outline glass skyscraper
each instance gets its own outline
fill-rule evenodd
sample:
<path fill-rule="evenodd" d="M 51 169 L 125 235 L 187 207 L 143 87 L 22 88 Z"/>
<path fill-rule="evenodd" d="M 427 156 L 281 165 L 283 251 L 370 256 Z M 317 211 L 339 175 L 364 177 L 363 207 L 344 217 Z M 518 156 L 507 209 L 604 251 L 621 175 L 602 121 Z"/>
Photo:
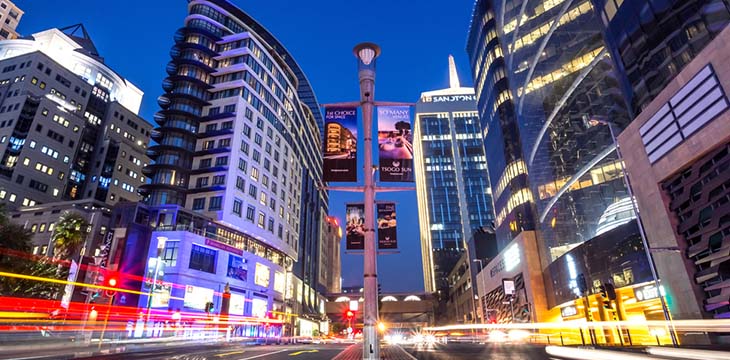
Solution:
<path fill-rule="evenodd" d="M 466 242 L 476 230 L 483 226 L 490 226 L 493 220 L 492 202 L 484 150 L 473 88 L 460 86 L 453 59 L 450 56 L 450 87 L 446 89 L 424 92 L 416 105 L 416 118 L 414 142 L 416 157 L 416 182 L 421 232 L 421 240 L 425 288 L 428 293 L 448 288 L 447 276 L 466 248 Z"/>
<path fill-rule="evenodd" d="M 542 259 L 544 266 L 575 246 L 594 237 L 601 217 L 611 206 L 627 197 L 614 147 L 607 126 L 595 126 L 595 119 L 608 120 L 621 129 L 630 122 L 619 80 L 604 44 L 601 25 L 590 1 L 551 0 L 537 1 L 495 1 L 483 0 L 476 3 L 468 47 L 473 67 L 483 129 L 488 146 L 520 146 L 523 157 L 518 159 L 520 151 L 513 149 L 504 153 L 506 162 L 495 158 L 495 169 L 490 169 L 497 195 L 506 187 L 511 187 L 511 196 L 496 213 L 497 229 L 507 225 L 511 232 L 525 230 L 518 221 L 507 217 L 516 206 L 534 202 L 535 222 L 544 255 Z M 529 178 L 529 186 L 521 180 L 515 183 L 512 179 L 524 174 Z"/>

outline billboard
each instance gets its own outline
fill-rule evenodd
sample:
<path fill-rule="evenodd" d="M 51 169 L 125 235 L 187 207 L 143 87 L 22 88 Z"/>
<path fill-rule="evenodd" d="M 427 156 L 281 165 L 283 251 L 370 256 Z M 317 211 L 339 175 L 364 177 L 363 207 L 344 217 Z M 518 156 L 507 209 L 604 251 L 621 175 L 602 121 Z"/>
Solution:
<path fill-rule="evenodd" d="M 229 255 L 229 259 L 227 271 L 227 277 L 243 281 L 247 281 L 247 266 L 244 259 L 238 256 Z"/>
<path fill-rule="evenodd" d="M 357 182 L 357 107 L 336 107 L 336 108 L 325 108 L 325 136 L 323 144 L 323 170 L 324 181 L 329 182 Z"/>
<path fill-rule="evenodd" d="M 378 249 L 397 249 L 396 213 L 395 208 L 395 203 L 378 203 L 377 208 L 378 243 Z"/>
<path fill-rule="evenodd" d="M 245 299 L 244 295 L 239 294 L 235 293 L 231 293 L 229 311 L 229 315 L 244 315 L 245 305 Z"/>
<path fill-rule="evenodd" d="M 413 135 L 410 116 L 410 106 L 380 106 L 377 108 L 378 120 L 378 145 L 379 151 L 380 181 L 391 182 L 409 182 L 414 181 L 413 162 Z"/>
<path fill-rule="evenodd" d="M 364 250 L 364 224 L 365 220 L 364 215 L 364 204 L 360 203 L 356 203 L 352 204 L 346 204 L 346 250 Z"/>

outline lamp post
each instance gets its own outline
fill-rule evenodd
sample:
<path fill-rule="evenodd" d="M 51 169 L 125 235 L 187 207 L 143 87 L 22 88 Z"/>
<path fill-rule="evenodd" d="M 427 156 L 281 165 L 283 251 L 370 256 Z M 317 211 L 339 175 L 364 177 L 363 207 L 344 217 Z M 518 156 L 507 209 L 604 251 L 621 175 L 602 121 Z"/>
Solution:
<path fill-rule="evenodd" d="M 364 209 L 365 213 L 364 236 L 364 279 L 363 344 L 363 359 L 374 360 L 379 359 L 379 343 L 377 326 L 378 320 L 377 276 L 374 211 L 375 194 L 373 161 L 372 156 L 372 129 L 374 102 L 375 60 L 381 52 L 378 45 L 366 42 L 356 45 L 353 51 L 358 60 L 358 74 L 360 89 L 360 100 L 362 111 L 365 153 L 364 158 Z"/>
<path fill-rule="evenodd" d="M 624 165 L 623 159 L 617 139 L 613 128 L 613 124 L 605 119 L 594 117 L 590 122 L 594 124 L 601 124 L 607 126 L 609 130 L 611 138 L 615 147 L 627 191 L 631 201 L 633 211 L 636 217 L 637 223 L 648 263 L 649 263 L 653 281 L 659 295 L 665 321 L 668 323 L 669 331 L 673 346 L 677 347 L 678 343 L 667 304 L 660 290 L 660 281 L 656 267 L 641 219 L 635 200 L 629 177 Z"/>
<path fill-rule="evenodd" d="M 480 273 L 484 270 L 483 261 L 480 259 L 474 259 L 471 261 L 480 263 L 479 264 L 479 271 L 477 274 L 477 278 L 479 273 Z M 486 294 L 486 286 L 484 276 L 482 278 L 482 284 L 483 290 Z M 483 324 L 485 323 L 486 311 L 484 311 L 484 316 L 481 317 L 482 321 L 482 325 Z M 479 297 L 478 288 L 477 286 L 477 291 L 476 300 L 479 300 Z M 479 304 L 481 308 L 481 300 Z"/>

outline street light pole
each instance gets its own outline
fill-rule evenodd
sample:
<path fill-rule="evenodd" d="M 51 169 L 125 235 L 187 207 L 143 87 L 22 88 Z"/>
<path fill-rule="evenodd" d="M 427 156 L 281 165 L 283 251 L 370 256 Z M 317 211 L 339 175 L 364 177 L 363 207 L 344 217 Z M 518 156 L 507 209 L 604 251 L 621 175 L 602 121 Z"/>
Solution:
<path fill-rule="evenodd" d="M 623 157 L 621 153 L 619 144 L 615 135 L 612 123 L 603 119 L 595 119 L 595 121 L 608 127 L 610 135 L 615 147 L 627 191 L 631 201 L 633 211 L 636 217 L 637 223 L 645 252 L 646 257 L 649 264 L 654 284 L 660 300 L 665 320 L 668 324 L 669 331 L 673 346 L 677 347 L 678 343 L 669 311 L 663 294 L 661 294 L 660 281 L 656 267 L 641 219 L 639 212 L 633 193 L 629 177 L 624 165 Z"/>
<path fill-rule="evenodd" d="M 375 60 L 380 53 L 380 49 L 378 45 L 371 43 L 360 43 L 352 50 L 358 59 L 358 72 L 362 113 L 364 138 L 364 208 L 365 214 L 364 233 L 364 279 L 363 346 L 363 353 L 362 358 L 368 360 L 378 360 L 380 356 L 377 326 L 378 320 L 377 277 L 374 210 L 375 193 L 374 172 L 372 154 L 372 129 L 374 102 Z"/>
<path fill-rule="evenodd" d="M 480 266 L 479 269 L 480 269 L 478 274 L 477 272 L 477 278 L 479 273 L 483 272 L 484 268 L 482 259 L 473 259 L 473 262 L 478 262 Z M 485 293 L 486 293 L 486 284 L 484 279 L 485 277 L 484 275 L 482 278 L 482 286 Z M 487 315 L 486 309 L 484 312 L 484 316 L 481 317 L 483 325 L 485 322 L 485 318 Z M 477 300 L 479 300 L 479 304 L 481 308 L 481 302 L 479 297 L 478 288 L 477 286 Z"/>

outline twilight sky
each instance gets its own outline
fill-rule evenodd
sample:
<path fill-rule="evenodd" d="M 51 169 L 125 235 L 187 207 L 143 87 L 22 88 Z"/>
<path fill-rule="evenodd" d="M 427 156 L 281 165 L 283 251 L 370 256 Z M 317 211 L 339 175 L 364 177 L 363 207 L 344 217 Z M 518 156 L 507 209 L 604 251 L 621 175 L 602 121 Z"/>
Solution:
<path fill-rule="evenodd" d="M 358 85 L 355 60 L 351 50 L 358 42 L 371 41 L 380 45 L 383 50 L 378 62 L 375 96 L 377 100 L 416 102 L 421 92 L 448 87 L 447 55 L 455 55 L 462 83 L 469 86 L 472 82 L 464 48 L 474 0 L 382 0 L 360 1 L 337 0 L 305 1 L 298 0 L 254 1 L 231 0 L 272 32 L 294 56 L 308 77 L 320 103 L 350 101 L 358 99 Z M 169 56 L 173 33 L 182 26 L 187 9 L 185 0 L 13 0 L 25 13 L 18 28 L 21 34 L 28 35 L 45 29 L 83 23 L 107 64 L 144 91 L 145 95 L 140 115 L 149 121 L 158 109 L 156 99 L 163 91 L 161 86 Z M 403 193 L 385 193 L 377 197 L 381 200 L 394 200 L 397 204 L 400 254 L 381 256 L 378 260 L 380 281 L 385 292 L 423 291 L 417 207 L 415 191 Z M 362 284 L 362 257 L 343 254 L 343 286 Z M 362 201 L 362 194 L 330 192 L 330 213 L 344 220 L 344 203 Z M 369 7 L 367 13 L 358 7 Z"/>

